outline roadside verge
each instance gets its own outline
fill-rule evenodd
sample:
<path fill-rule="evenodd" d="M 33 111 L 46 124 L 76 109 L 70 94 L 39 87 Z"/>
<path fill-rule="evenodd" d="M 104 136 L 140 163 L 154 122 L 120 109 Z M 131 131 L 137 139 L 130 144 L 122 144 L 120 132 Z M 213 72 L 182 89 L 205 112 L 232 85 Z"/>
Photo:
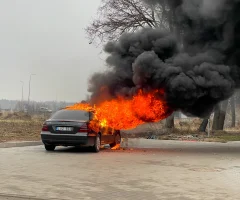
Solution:
<path fill-rule="evenodd" d="M 14 142 L 6 142 L 0 143 L 0 148 L 7 148 L 18 147 L 33 146 L 37 146 L 42 145 L 42 142 L 40 141 L 16 141 Z"/>

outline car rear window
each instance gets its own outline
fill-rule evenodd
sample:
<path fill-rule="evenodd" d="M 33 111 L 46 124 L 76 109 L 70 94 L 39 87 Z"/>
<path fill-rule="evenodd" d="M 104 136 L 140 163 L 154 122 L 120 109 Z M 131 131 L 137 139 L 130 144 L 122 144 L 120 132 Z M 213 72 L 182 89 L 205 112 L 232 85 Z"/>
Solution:
<path fill-rule="evenodd" d="M 85 111 L 73 110 L 75 111 L 71 110 L 61 110 L 59 111 L 58 111 L 51 116 L 51 119 L 68 120 L 89 120 L 90 114 L 89 116 L 89 112 Z"/>

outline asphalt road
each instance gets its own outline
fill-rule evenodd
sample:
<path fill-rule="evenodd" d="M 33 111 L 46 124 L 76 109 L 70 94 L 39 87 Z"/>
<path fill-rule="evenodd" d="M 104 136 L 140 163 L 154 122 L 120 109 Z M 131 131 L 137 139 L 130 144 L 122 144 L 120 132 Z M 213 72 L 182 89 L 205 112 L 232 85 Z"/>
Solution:
<path fill-rule="evenodd" d="M 168 141 L 140 140 L 130 140 L 129 145 L 134 148 L 130 150 L 121 150 L 115 151 L 104 148 L 99 154 L 86 152 L 86 149 L 63 148 L 59 148 L 54 152 L 45 152 L 43 146 L 22 147 L 8 148 L 0 148 L 0 199 L 15 200 L 40 199 L 56 199 L 60 200 L 77 199 L 96 200 L 94 199 L 115 200 L 145 200 L 149 199 L 153 200 L 158 199 L 165 200 L 201 200 L 205 199 L 210 200 L 233 200 L 240 199 L 239 189 L 240 187 L 240 142 L 223 144 L 213 143 L 180 142 Z"/>

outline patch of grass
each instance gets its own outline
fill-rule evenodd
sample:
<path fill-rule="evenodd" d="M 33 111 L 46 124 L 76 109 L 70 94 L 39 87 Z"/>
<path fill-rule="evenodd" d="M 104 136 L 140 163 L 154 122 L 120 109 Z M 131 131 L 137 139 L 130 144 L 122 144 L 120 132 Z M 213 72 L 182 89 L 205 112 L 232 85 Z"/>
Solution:
<path fill-rule="evenodd" d="M 240 141 L 240 135 L 223 135 L 215 137 L 218 138 L 222 140 L 229 141 Z"/>
<path fill-rule="evenodd" d="M 0 142 L 12 141 L 31 140 L 40 140 L 40 135 L 41 127 L 43 122 L 41 121 L 35 121 L 25 120 L 27 121 L 19 120 L 0 120 Z"/>
<path fill-rule="evenodd" d="M 215 142 L 226 143 L 229 141 L 224 139 L 223 139 L 215 137 L 216 138 L 213 137 L 211 138 L 206 138 L 202 141 L 207 142 Z"/>

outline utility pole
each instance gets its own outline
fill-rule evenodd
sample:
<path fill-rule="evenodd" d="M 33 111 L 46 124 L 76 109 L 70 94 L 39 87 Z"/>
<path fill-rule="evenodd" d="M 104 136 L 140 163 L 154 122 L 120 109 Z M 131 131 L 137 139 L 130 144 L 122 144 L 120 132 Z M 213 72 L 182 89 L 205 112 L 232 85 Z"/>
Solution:
<path fill-rule="evenodd" d="M 58 105 L 57 104 L 58 98 L 58 94 L 56 90 L 56 95 L 55 104 L 55 108 L 54 108 L 56 112 L 58 109 Z"/>
<path fill-rule="evenodd" d="M 208 139 L 210 136 L 210 118 L 209 116 L 208 123 Z"/>
<path fill-rule="evenodd" d="M 30 102 L 30 98 L 31 84 L 31 80 L 32 76 L 37 75 L 35 74 L 30 74 L 29 83 L 29 88 L 28 101 L 28 111 L 29 113 Z"/>
<path fill-rule="evenodd" d="M 21 104 L 21 109 L 24 110 L 24 104 L 23 99 L 24 101 L 23 94 L 24 82 L 23 81 L 19 81 L 22 83 L 22 91 Z"/>

